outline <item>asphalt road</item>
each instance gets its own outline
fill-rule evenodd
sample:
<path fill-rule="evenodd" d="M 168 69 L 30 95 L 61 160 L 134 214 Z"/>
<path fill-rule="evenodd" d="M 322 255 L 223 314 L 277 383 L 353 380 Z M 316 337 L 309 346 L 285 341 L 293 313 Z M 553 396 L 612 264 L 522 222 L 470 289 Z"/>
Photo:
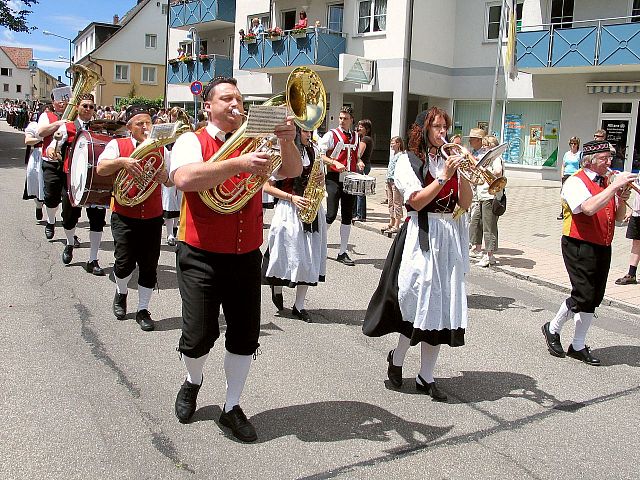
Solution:
<path fill-rule="evenodd" d="M 208 359 L 197 411 L 190 425 L 178 424 L 172 406 L 185 373 L 175 349 L 180 333 L 180 299 L 177 287 L 173 249 L 163 244 L 159 270 L 159 292 L 154 293 L 150 309 L 159 326 L 155 332 L 141 332 L 131 314 L 120 322 L 110 312 L 115 285 L 107 278 L 90 276 L 82 268 L 88 253 L 88 224 L 83 216 L 78 233 L 83 242 L 69 267 L 61 263 L 63 231 L 60 225 L 52 242 L 45 239 L 43 226 L 35 221 L 32 202 L 21 200 L 24 178 L 22 136 L 10 130 L 0 121 L 0 225 L 4 226 L 0 241 L 2 300 L 0 307 L 0 394 L 3 416 L 0 431 L 0 479 L 275 478 L 545 478 L 637 478 L 640 371 L 640 318 L 611 308 L 600 308 L 587 341 L 605 365 L 592 368 L 572 359 L 558 359 L 548 355 L 539 327 L 553 316 L 564 295 L 550 289 L 475 267 L 468 277 L 469 321 L 466 347 L 442 349 L 435 376 L 451 400 L 443 405 L 417 394 L 412 380 L 419 368 L 419 349 L 410 350 L 404 369 L 405 384 L 400 392 L 387 388 L 385 354 L 394 346 L 395 337 L 367 338 L 360 331 L 367 304 L 376 285 L 391 239 L 354 227 L 351 238 L 355 268 L 336 263 L 338 228 L 330 229 L 327 283 L 309 290 L 307 307 L 316 322 L 308 325 L 292 317 L 289 310 L 276 315 L 267 287 L 263 288 L 261 353 L 254 362 L 241 404 L 258 431 L 258 442 L 248 445 L 237 442 L 217 423 L 226 388 L 222 369 L 223 345 L 219 341 Z M 111 271 L 114 246 L 107 226 L 100 254 L 101 265 Z M 285 307 L 293 303 L 293 292 L 285 290 Z M 568 324 L 563 339 L 567 347 L 573 327 Z M 130 306 L 137 303 L 136 289 L 130 294 Z"/>

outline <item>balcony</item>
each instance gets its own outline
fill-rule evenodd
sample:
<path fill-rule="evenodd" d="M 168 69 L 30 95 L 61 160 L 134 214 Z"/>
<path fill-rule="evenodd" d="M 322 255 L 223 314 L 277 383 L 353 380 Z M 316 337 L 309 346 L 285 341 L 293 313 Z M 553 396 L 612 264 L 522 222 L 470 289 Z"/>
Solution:
<path fill-rule="evenodd" d="M 239 68 L 243 70 L 263 71 L 273 73 L 291 71 L 289 67 L 310 66 L 317 70 L 324 70 L 337 69 L 339 65 L 339 55 L 346 52 L 346 39 L 341 33 L 331 32 L 324 29 L 309 29 L 306 34 L 295 36 L 286 31 L 279 39 L 274 39 L 264 35 L 259 35 L 254 43 L 240 42 Z"/>
<path fill-rule="evenodd" d="M 218 76 L 232 76 L 233 72 L 233 62 L 231 58 L 219 55 L 209 55 L 205 58 L 188 62 L 178 61 L 168 65 L 167 75 L 169 84 L 188 84 L 197 80 L 205 84 Z"/>
<path fill-rule="evenodd" d="M 175 28 L 188 27 L 193 25 L 218 21 L 223 21 L 231 23 L 235 22 L 236 0 L 173 0 L 171 3 L 170 17 L 169 22 L 170 28 Z"/>
<path fill-rule="evenodd" d="M 584 22 L 574 22 L 575 28 L 556 28 L 552 25 L 536 30 L 519 32 L 517 38 L 517 49 L 518 69 L 532 73 L 560 73 L 554 68 L 566 68 L 572 72 L 601 71 L 620 71 L 622 66 L 627 71 L 640 71 L 640 23 L 628 23 L 629 17 Z"/>

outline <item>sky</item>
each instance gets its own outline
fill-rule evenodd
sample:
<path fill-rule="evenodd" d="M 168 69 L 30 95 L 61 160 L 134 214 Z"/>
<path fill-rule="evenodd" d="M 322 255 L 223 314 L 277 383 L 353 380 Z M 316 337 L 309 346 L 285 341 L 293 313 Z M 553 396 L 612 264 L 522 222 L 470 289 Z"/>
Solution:
<path fill-rule="evenodd" d="M 38 63 L 38 67 L 56 77 L 61 76 L 64 81 L 65 70 L 68 66 L 69 56 L 69 41 L 65 39 L 43 34 L 44 30 L 72 39 L 91 22 L 113 23 L 113 15 L 117 14 L 120 18 L 138 2 L 134 0 L 39 0 L 39 3 L 28 8 L 18 0 L 6 0 L 7 4 L 15 10 L 29 9 L 33 12 L 27 17 L 28 25 L 37 28 L 29 33 L 13 32 L 6 28 L 0 28 L 0 45 L 32 48 L 34 58 Z"/>

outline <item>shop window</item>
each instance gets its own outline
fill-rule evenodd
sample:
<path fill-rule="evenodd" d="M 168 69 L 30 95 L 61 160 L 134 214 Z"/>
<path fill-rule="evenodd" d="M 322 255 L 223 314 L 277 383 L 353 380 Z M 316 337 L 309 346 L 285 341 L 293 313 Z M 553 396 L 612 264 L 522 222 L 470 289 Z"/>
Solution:
<path fill-rule="evenodd" d="M 557 28 L 571 28 L 572 26 L 574 9 L 574 0 L 552 0 L 551 5 L 551 23 Z"/>
<path fill-rule="evenodd" d="M 386 31 L 386 20 L 387 0 L 360 0 L 358 3 L 358 33 L 361 34 L 382 31 Z"/>
<path fill-rule="evenodd" d="M 601 113 L 631 113 L 632 104 L 629 102 L 603 102 L 601 108 Z"/>

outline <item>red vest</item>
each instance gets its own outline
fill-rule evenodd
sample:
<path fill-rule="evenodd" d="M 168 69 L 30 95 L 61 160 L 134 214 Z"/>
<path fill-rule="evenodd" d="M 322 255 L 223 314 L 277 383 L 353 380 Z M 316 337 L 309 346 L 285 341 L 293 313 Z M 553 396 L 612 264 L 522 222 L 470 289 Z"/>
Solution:
<path fill-rule="evenodd" d="M 47 156 L 46 155 L 46 151 L 50 144 L 52 143 L 53 139 L 53 134 L 50 135 L 43 138 L 42 151 L 43 157 Z M 58 116 L 54 113 L 49 111 L 44 112 L 48 118 L 50 123 L 52 123 L 59 120 Z"/>
<path fill-rule="evenodd" d="M 76 134 L 77 134 L 75 122 L 67 122 L 65 125 L 67 133 L 66 148 L 64 160 L 63 169 L 64 173 L 69 173 L 71 158 L 72 153 L 71 148 L 75 139 Z"/>
<path fill-rule="evenodd" d="M 196 248 L 211 252 L 230 254 L 242 254 L 250 252 L 259 248 L 263 242 L 262 201 L 259 194 L 254 195 L 242 209 L 232 214 L 220 214 L 210 209 L 201 199 L 198 192 L 183 192 L 178 239 Z M 222 141 L 211 137 L 205 128 L 195 133 L 201 145 L 202 155 L 205 160 L 209 159 L 222 145 Z M 225 180 L 222 185 L 230 189 L 239 182 L 250 176 L 250 173 L 242 173 Z M 230 156 L 234 157 L 240 154 L 239 149 Z"/>
<path fill-rule="evenodd" d="M 458 201 L 458 174 L 457 171 L 443 186 L 432 201 L 425 207 L 428 212 L 445 213 L 452 213 L 454 210 Z M 436 180 L 432 177 L 430 172 L 428 172 L 425 181 L 425 187 Z"/>
<path fill-rule="evenodd" d="M 607 246 L 611 245 L 614 236 L 616 206 L 615 197 L 612 197 L 606 206 L 593 215 L 589 216 L 583 213 L 573 214 L 567 203 L 563 202 L 564 215 L 563 228 L 563 235 L 595 244 Z M 577 177 L 585 184 L 592 196 L 602 192 L 606 187 L 608 180 L 604 179 L 605 185 L 601 186 L 589 178 L 582 168 L 573 175 Z"/>
<path fill-rule="evenodd" d="M 331 132 L 333 134 L 334 144 L 334 148 L 338 143 L 341 140 L 345 146 L 352 145 L 351 149 L 344 148 L 340 153 L 336 159 L 340 164 L 347 166 L 347 171 L 356 172 L 357 154 L 359 141 L 357 133 L 352 132 L 351 136 L 351 140 L 348 140 L 346 134 L 339 128 L 337 129 L 332 129 Z M 332 164 L 329 167 L 331 171 L 338 171 Z M 334 149 L 330 150 L 325 154 L 330 157 Z M 347 164 L 347 158 L 348 152 L 350 155 L 350 165 Z"/>
<path fill-rule="evenodd" d="M 147 199 L 143 202 L 133 207 L 121 206 L 114 197 L 111 203 L 111 208 L 113 212 L 130 218 L 145 219 L 150 219 L 159 217 L 163 215 L 162 201 L 162 197 L 160 185 L 158 185 Z M 121 157 L 129 157 L 134 150 L 134 147 L 131 138 L 116 138 L 118 145 Z"/>

